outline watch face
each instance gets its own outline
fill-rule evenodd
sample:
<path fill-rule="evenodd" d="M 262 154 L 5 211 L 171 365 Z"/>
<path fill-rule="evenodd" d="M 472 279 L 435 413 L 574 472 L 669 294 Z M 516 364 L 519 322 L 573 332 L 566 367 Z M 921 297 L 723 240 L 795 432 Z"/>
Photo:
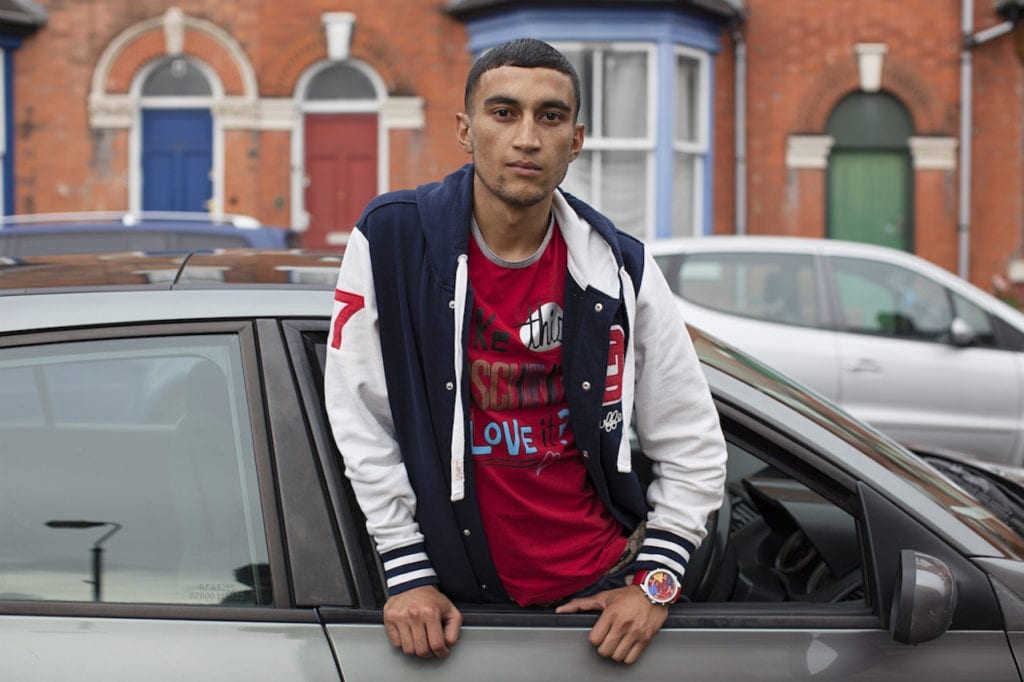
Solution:
<path fill-rule="evenodd" d="M 679 579 L 670 571 L 658 568 L 649 572 L 643 580 L 642 587 L 650 600 L 659 604 L 668 604 L 674 602 L 680 590 Z"/>

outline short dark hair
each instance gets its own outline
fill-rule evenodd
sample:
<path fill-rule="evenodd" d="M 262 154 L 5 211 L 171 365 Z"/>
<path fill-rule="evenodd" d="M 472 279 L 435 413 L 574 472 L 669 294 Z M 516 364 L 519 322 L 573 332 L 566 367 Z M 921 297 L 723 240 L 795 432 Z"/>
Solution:
<path fill-rule="evenodd" d="M 471 100 L 477 89 L 481 76 L 487 71 L 504 66 L 511 66 L 527 68 L 548 68 L 568 75 L 572 82 L 575 100 L 573 111 L 574 121 L 578 115 L 581 104 L 581 89 L 580 78 L 572 64 L 562 53 L 547 43 L 536 39 L 520 38 L 499 45 L 489 50 L 474 63 L 467 77 L 464 99 L 465 110 L 469 112 Z"/>

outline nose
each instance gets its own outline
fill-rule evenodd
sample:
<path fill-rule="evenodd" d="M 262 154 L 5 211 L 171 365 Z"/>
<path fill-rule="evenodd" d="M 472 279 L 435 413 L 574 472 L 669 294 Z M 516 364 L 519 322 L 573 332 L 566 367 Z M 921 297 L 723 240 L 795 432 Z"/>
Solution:
<path fill-rule="evenodd" d="M 537 132 L 537 125 L 535 120 L 529 116 L 523 116 L 517 128 L 514 145 L 517 149 L 528 150 L 534 150 L 540 147 L 540 141 Z"/>

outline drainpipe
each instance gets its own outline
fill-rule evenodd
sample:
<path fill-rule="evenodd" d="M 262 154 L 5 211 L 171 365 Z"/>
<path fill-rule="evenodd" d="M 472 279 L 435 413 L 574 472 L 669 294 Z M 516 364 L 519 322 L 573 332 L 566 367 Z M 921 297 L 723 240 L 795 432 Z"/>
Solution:
<path fill-rule="evenodd" d="M 1016 26 L 1019 20 L 1018 12 L 1014 11 L 1010 20 L 1001 23 L 974 34 L 974 0 L 962 0 L 962 30 L 963 42 L 960 65 L 961 75 L 960 100 L 961 107 L 960 126 L 959 163 L 960 168 L 958 230 L 958 275 L 965 280 L 969 278 L 971 196 L 971 182 L 973 109 L 972 56 L 971 50 L 978 45 L 1011 32 Z"/>
<path fill-rule="evenodd" d="M 734 88 L 735 98 L 734 109 L 735 181 L 735 234 L 744 236 L 747 231 L 746 197 L 747 193 L 746 180 L 747 167 L 746 146 L 746 83 L 747 53 L 744 35 L 741 29 L 741 20 L 733 23 L 733 36 L 735 47 L 734 76 Z"/>

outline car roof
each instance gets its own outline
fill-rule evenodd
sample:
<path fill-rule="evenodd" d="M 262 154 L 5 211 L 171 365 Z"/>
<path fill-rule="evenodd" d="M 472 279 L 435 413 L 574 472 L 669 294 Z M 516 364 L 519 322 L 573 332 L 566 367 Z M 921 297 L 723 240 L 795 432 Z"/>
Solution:
<path fill-rule="evenodd" d="M 711 235 L 700 237 L 662 239 L 649 242 L 648 247 L 654 255 L 719 251 L 748 252 L 776 252 L 817 253 L 835 255 L 864 255 L 885 258 L 905 258 L 921 260 L 917 257 L 904 251 L 872 244 L 835 239 L 776 235 Z"/>
<path fill-rule="evenodd" d="M 0 258 L 0 304 L 5 312 L 0 317 L 0 332 L 144 321 L 263 315 L 329 315 L 331 298 L 341 260 L 341 251 L 321 252 L 290 250 L 235 249 L 171 254 L 122 253 Z M 279 300 L 281 308 L 271 304 Z"/>
<path fill-rule="evenodd" d="M 0 217 L 0 256 L 22 256 L 67 253 L 97 253 L 126 250 L 170 251 L 215 248 L 289 248 L 298 234 L 289 228 L 262 225 L 258 220 L 249 216 L 178 212 L 145 212 L 139 213 L 87 212 L 83 213 L 33 214 Z"/>
<path fill-rule="evenodd" d="M 19 229 L 25 227 L 40 227 L 74 229 L 80 226 L 92 226 L 103 225 L 127 227 L 142 225 L 184 226 L 188 225 L 205 226 L 217 225 L 245 229 L 256 229 L 263 226 L 261 222 L 252 216 L 237 214 L 218 214 L 197 212 L 167 211 L 120 212 L 116 211 L 85 211 L 83 212 L 66 212 L 23 214 L 0 216 L 0 229 Z"/>

